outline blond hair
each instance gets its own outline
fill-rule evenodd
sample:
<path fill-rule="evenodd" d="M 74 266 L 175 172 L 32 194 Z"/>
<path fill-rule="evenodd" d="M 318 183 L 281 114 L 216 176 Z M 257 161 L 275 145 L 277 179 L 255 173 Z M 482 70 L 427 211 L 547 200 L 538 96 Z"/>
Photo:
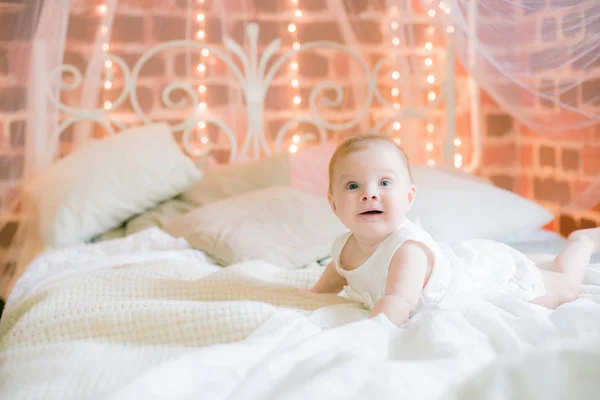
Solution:
<path fill-rule="evenodd" d="M 331 183 L 333 179 L 334 170 L 336 165 L 343 157 L 347 155 L 363 149 L 374 143 L 379 143 L 392 145 L 396 149 L 397 149 L 401 159 L 404 163 L 407 170 L 410 181 L 414 183 L 413 177 L 411 171 L 408 157 L 400 146 L 386 136 L 382 136 L 373 134 L 362 134 L 349 137 L 339 144 L 336 149 L 330 160 L 329 167 L 329 189 L 331 192 Z"/>

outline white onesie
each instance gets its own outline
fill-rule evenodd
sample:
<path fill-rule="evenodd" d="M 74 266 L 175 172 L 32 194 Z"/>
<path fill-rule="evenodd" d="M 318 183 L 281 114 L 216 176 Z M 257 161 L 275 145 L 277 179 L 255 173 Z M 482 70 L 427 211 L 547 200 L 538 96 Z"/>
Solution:
<path fill-rule="evenodd" d="M 348 284 L 344 287 L 344 291 L 349 298 L 359 302 L 370 310 L 384 296 L 390 262 L 398 248 L 407 240 L 419 242 L 425 245 L 434 255 L 434 264 L 427 284 L 422 291 L 419 307 L 440 302 L 444 296 L 450 294 L 475 293 L 486 299 L 506 295 L 513 295 L 525 301 L 529 301 L 545 293 L 544 286 L 540 272 L 534 262 L 515 249 L 498 242 L 487 240 L 467 240 L 451 245 L 438 245 L 432 237 L 422 228 L 406 218 L 397 229 L 387 236 L 373 253 L 363 264 L 352 270 L 345 270 L 340 262 L 340 254 L 352 233 L 348 232 L 334 240 L 331 255 L 338 273 L 346 279 Z"/>

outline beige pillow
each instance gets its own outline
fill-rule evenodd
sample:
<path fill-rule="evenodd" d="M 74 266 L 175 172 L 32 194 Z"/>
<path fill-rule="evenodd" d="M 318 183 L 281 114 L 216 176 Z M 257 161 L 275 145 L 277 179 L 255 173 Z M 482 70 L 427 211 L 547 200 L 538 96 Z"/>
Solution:
<path fill-rule="evenodd" d="M 231 164 L 213 169 L 206 170 L 203 177 L 182 194 L 181 200 L 196 206 L 206 205 L 212 202 L 235 196 L 252 191 L 277 186 L 290 186 L 316 196 L 326 197 L 329 185 L 328 180 L 329 161 L 335 150 L 337 144 L 334 140 L 302 149 L 296 153 L 280 152 L 271 156 L 238 164 Z"/>
<path fill-rule="evenodd" d="M 256 190 L 275 186 L 288 185 L 290 181 L 289 155 L 285 153 L 279 153 L 269 157 L 240 164 L 231 164 L 205 173 L 204 177 L 195 183 L 182 193 L 181 200 L 196 206 L 200 206 Z"/>
<path fill-rule="evenodd" d="M 176 237 L 184 237 L 192 247 L 203 251 L 225 266 L 254 259 L 261 259 L 286 269 L 300 268 L 329 256 L 331 244 L 336 237 L 347 231 L 331 210 L 326 198 L 313 196 L 288 186 L 278 186 L 251 192 L 204 206 L 172 220 L 164 227 L 165 231 Z"/>
<path fill-rule="evenodd" d="M 152 227 L 162 228 L 169 220 L 184 214 L 194 209 L 194 205 L 182 201 L 177 198 L 173 198 L 156 206 L 149 210 L 127 221 L 125 225 L 125 235 L 128 236 Z"/>

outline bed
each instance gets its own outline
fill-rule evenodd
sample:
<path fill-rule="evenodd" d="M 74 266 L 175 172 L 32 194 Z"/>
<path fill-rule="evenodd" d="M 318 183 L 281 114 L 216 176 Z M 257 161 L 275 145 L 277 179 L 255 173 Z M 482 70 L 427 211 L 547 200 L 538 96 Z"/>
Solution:
<path fill-rule="evenodd" d="M 430 308 L 413 315 L 408 325 L 398 328 L 381 316 L 369 320 L 367 311 L 343 296 L 312 294 L 307 290 L 318 278 L 329 258 L 330 240 L 344 230 L 331 215 L 325 198 L 327 162 L 338 138 L 329 131 L 346 131 L 348 127 L 331 125 L 312 111 L 296 119 L 314 124 L 317 133 L 288 135 L 285 128 L 269 140 L 263 132 L 260 87 L 247 87 L 249 122 L 243 136 L 223 127 L 227 155 L 224 166 L 192 162 L 171 135 L 177 130 L 183 137 L 183 148 L 193 152 L 191 132 L 199 117 L 195 114 L 175 126 L 153 121 L 137 108 L 141 124 L 129 128 L 102 109 L 83 113 L 66 107 L 61 132 L 80 120 L 94 121 L 114 133 L 58 161 L 29 192 L 39 208 L 41 253 L 30 263 L 14 286 L 0 322 L 0 398 L 13 399 L 304 399 L 308 398 L 521 399 L 599 398 L 600 351 L 600 260 L 596 254 L 586 275 L 582 297 L 553 311 L 516 301 L 463 298 L 451 307 Z M 438 165 L 415 165 L 413 172 L 419 188 L 418 200 L 410 215 L 442 242 L 478 236 L 503 241 L 544 262 L 562 246 L 564 238 L 542 229 L 553 217 L 540 206 L 455 167 L 453 61 L 447 69 L 444 128 L 438 130 L 443 155 Z M 386 111 L 396 118 L 425 116 L 432 108 Z M 306 140 L 319 142 L 293 152 L 291 147 Z M 152 52 L 171 46 L 186 46 L 187 42 L 165 43 Z M 369 81 L 370 102 L 376 99 L 374 81 Z M 299 51 L 329 44 L 307 42 Z M 393 134 L 393 128 L 375 125 L 384 134 Z M 250 37 L 258 35 L 256 26 L 249 26 Z M 220 124 L 214 117 L 201 116 L 202 120 Z M 137 67 L 128 72 L 134 84 Z"/>

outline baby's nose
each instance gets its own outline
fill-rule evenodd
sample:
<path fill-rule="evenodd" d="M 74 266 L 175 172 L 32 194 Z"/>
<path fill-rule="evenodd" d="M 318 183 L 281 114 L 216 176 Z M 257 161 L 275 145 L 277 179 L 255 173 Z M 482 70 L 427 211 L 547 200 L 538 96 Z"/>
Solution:
<path fill-rule="evenodd" d="M 367 192 L 369 193 L 365 193 L 362 198 L 363 201 L 372 200 L 377 200 L 378 198 L 378 196 L 376 192 Z"/>

